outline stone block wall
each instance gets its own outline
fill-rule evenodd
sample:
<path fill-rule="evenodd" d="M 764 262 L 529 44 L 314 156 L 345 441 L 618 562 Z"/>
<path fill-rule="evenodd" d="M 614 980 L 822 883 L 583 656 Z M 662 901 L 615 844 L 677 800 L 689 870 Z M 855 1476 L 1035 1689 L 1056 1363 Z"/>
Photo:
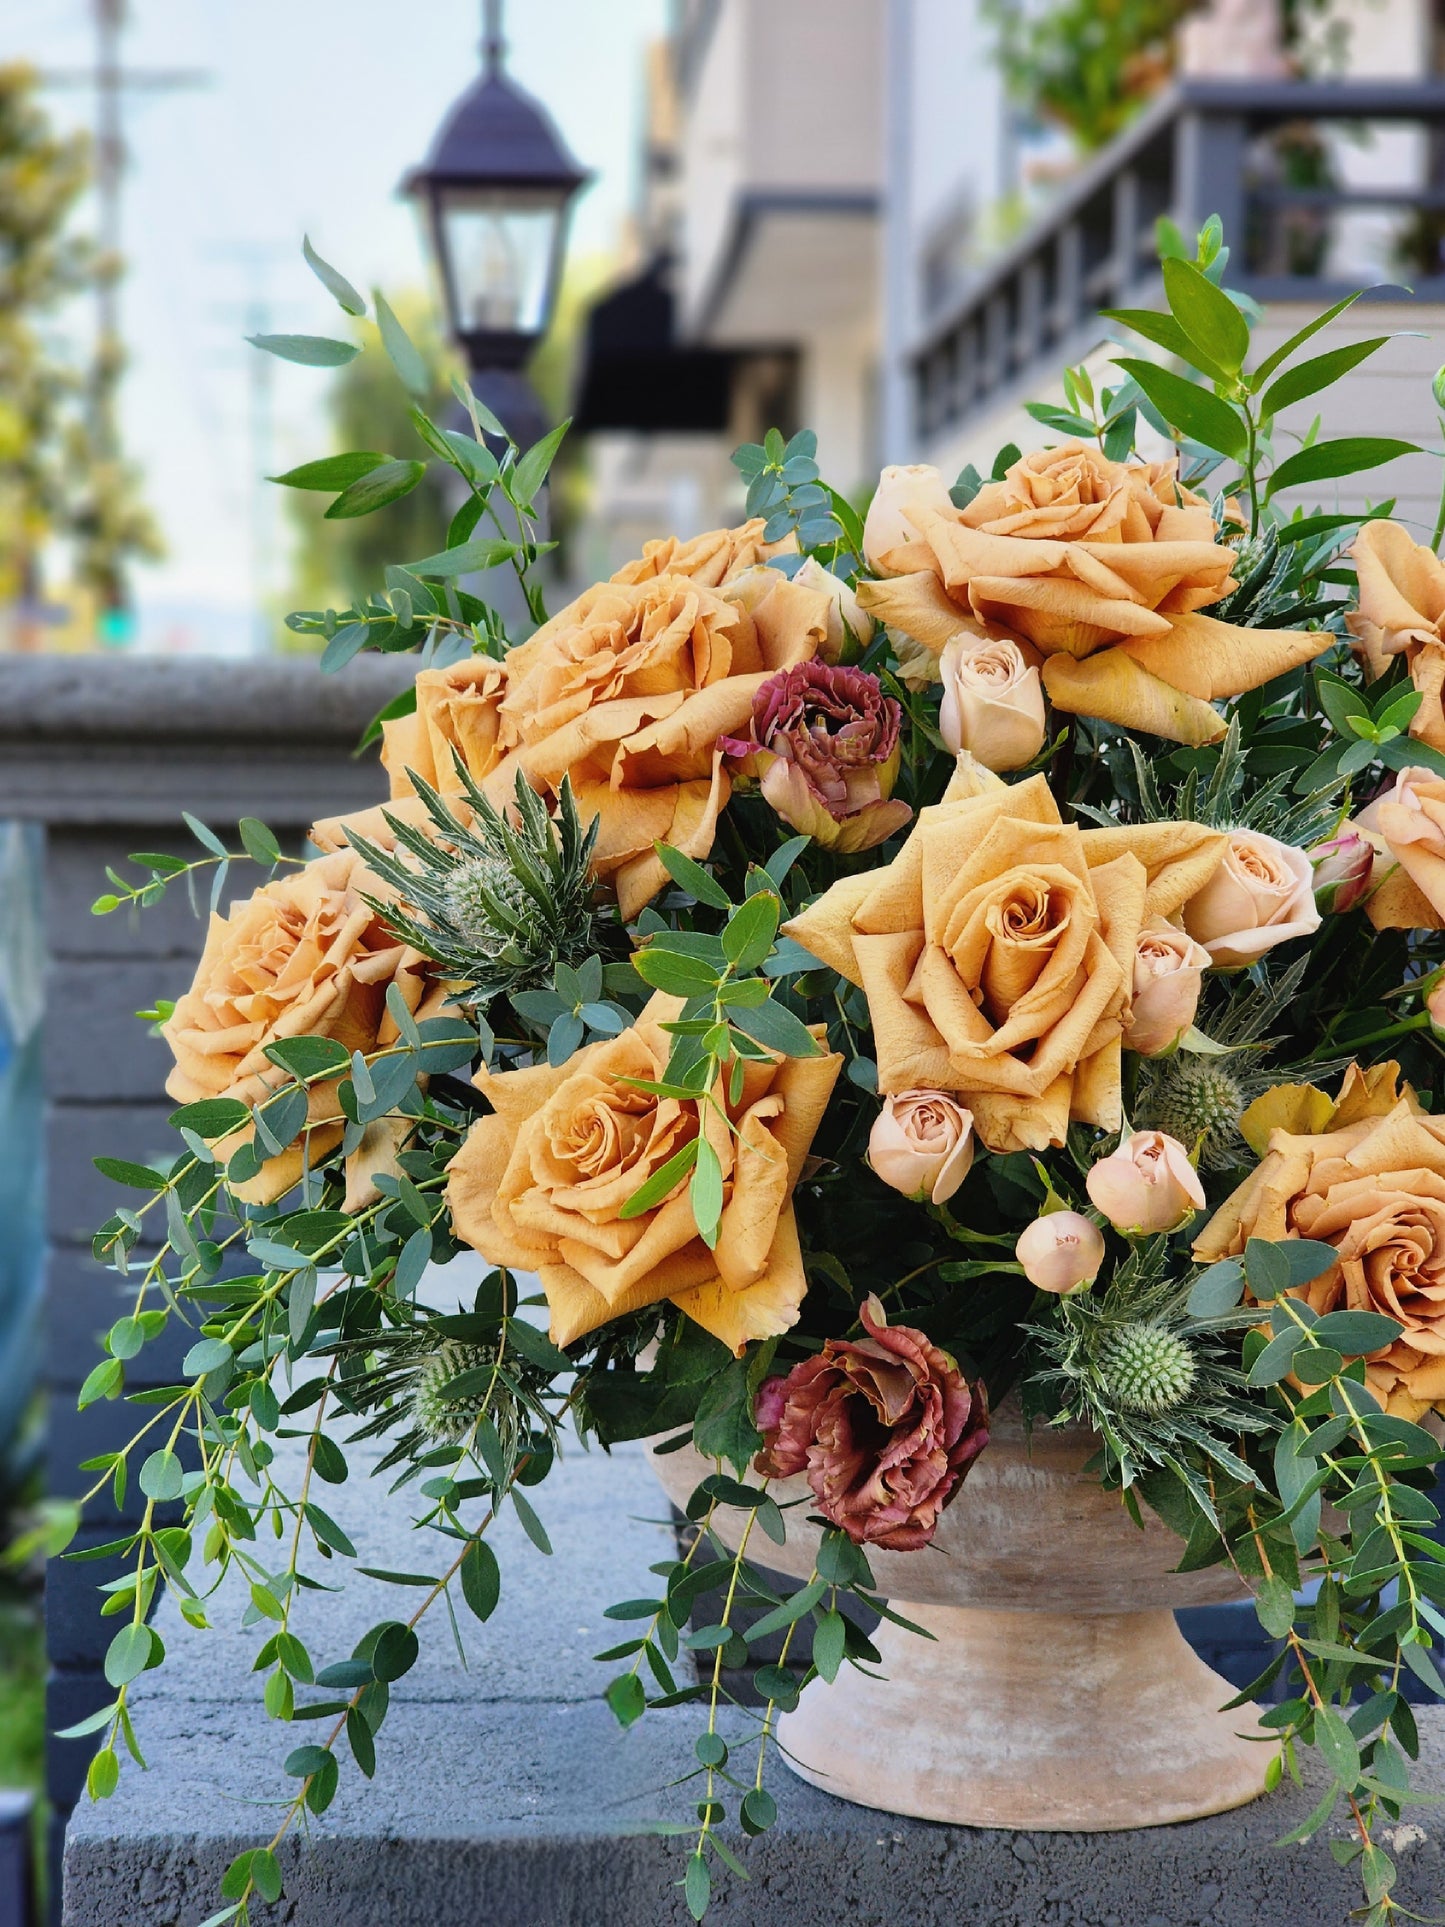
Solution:
<path fill-rule="evenodd" d="M 323 678 L 311 659 L 227 663 L 196 660 L 0 659 L 0 817 L 43 825 L 46 952 L 43 1133 L 47 1230 L 44 1365 L 48 1388 L 47 1469 L 51 1493 L 78 1496 L 90 1481 L 77 1465 L 128 1437 L 134 1412 L 112 1403 L 75 1411 L 75 1393 L 98 1357 L 97 1339 L 127 1307 L 125 1286 L 91 1257 L 90 1237 L 121 1196 L 92 1166 L 99 1153 L 143 1159 L 173 1148 L 164 1085 L 170 1054 L 134 1013 L 186 987 L 203 940 L 204 920 L 193 913 L 183 884 L 146 912 L 94 917 L 89 907 L 132 849 L 196 854 L 182 810 L 204 819 L 234 849 L 237 818 L 256 814 L 295 850 L 313 818 L 375 803 L 386 791 L 374 754 L 353 755 L 366 722 L 412 673 L 407 662 L 363 659 L 338 678 Z M 117 1563 L 55 1561 L 47 1575 L 48 1728 L 73 1725 L 110 1696 L 100 1666 L 113 1626 L 100 1618 L 96 1584 L 116 1575 Z M 58 1902 L 60 1849 L 68 1814 L 82 1791 L 91 1743 L 48 1741 L 53 1890 Z M 187 1331 L 178 1326 L 164 1341 L 146 1348 L 127 1377 L 135 1385 L 170 1383 L 186 1347 Z M 79 1546 L 102 1544 L 119 1532 L 109 1495 L 87 1507 Z M 230 874 L 229 896 L 245 895 L 262 879 L 253 865 L 239 863 Z M 143 1502 L 132 1479 L 123 1516 L 132 1519 Z"/>

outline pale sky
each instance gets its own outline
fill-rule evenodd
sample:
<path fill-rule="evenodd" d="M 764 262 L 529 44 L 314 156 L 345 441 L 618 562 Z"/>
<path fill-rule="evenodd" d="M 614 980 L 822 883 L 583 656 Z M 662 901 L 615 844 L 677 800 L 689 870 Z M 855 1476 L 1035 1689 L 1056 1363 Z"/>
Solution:
<path fill-rule="evenodd" d="M 481 0 L 131 0 L 124 58 L 135 69 L 205 69 L 211 82 L 199 90 L 131 95 L 125 108 L 131 162 L 126 184 L 124 323 L 132 355 L 124 412 L 128 450 L 146 469 L 148 497 L 168 540 L 168 560 L 137 575 L 145 634 L 156 643 L 199 625 L 228 650 L 244 644 L 250 595 L 251 477 L 255 469 L 247 331 L 345 333 L 344 319 L 299 257 L 303 233 L 362 290 L 419 288 L 426 281 L 411 210 L 394 196 L 399 178 L 423 155 L 446 108 L 476 75 Z M 644 46 L 665 28 L 666 0 L 510 0 L 506 18 L 510 71 L 547 105 L 576 156 L 598 176 L 575 212 L 572 247 L 580 254 L 611 249 L 633 194 Z M 0 29 L 0 59 L 22 58 L 51 73 L 89 65 L 94 47 L 87 0 L 7 0 Z M 274 361 L 272 473 L 326 451 L 325 372 Z M 90 121 L 90 90 L 57 89 L 46 96 L 57 122 Z"/>

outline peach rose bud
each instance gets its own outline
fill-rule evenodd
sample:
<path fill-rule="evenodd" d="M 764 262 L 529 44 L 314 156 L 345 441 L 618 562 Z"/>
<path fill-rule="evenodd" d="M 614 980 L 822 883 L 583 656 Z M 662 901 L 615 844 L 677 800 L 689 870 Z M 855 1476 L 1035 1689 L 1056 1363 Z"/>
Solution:
<path fill-rule="evenodd" d="M 944 691 L 939 718 L 940 733 L 954 754 L 966 749 L 993 772 L 1020 769 L 1039 753 L 1046 735 L 1045 709 L 1039 670 L 1028 661 L 1018 643 L 1010 638 L 979 636 L 963 630 L 944 646 L 940 663 Z"/>
<path fill-rule="evenodd" d="M 1445 976 L 1442 976 L 1427 995 L 1425 1008 L 1429 1016 L 1432 1028 L 1437 1035 L 1445 1038 Z"/>
<path fill-rule="evenodd" d="M 1104 1238 L 1096 1225 L 1087 1216 L 1065 1209 L 1039 1217 L 1023 1231 L 1016 1243 L 1016 1256 L 1030 1282 L 1038 1289 L 1062 1295 L 1091 1285 L 1105 1257 Z"/>
<path fill-rule="evenodd" d="M 1124 1140 L 1115 1152 L 1094 1164 L 1086 1177 L 1086 1188 L 1091 1201 L 1118 1230 L 1129 1233 L 1153 1234 L 1175 1230 L 1191 1213 L 1206 1204 L 1203 1188 L 1182 1143 L 1161 1131 L 1139 1131 Z"/>
<path fill-rule="evenodd" d="M 945 1092 L 923 1088 L 886 1097 L 869 1137 L 868 1161 L 875 1174 L 896 1191 L 917 1202 L 944 1203 L 958 1191 L 971 1166 L 974 1154 L 972 1113 Z"/>
<path fill-rule="evenodd" d="M 892 465 L 883 469 L 865 520 L 863 535 L 864 560 L 878 573 L 891 573 L 881 559 L 890 551 L 922 539 L 922 530 L 911 517 L 914 510 L 937 511 L 950 516 L 956 514 L 941 472 L 933 465 Z"/>
<path fill-rule="evenodd" d="M 1323 920 L 1314 898 L 1314 875 L 1309 856 L 1302 850 L 1253 830 L 1231 831 L 1224 857 L 1204 887 L 1183 906 L 1184 928 L 1209 951 L 1214 967 L 1231 968 L 1248 966 L 1279 942 L 1313 933 Z"/>
<path fill-rule="evenodd" d="M 1317 908 L 1324 914 L 1340 914 L 1353 908 L 1367 892 L 1374 860 L 1374 851 L 1367 839 L 1356 831 L 1346 831 L 1309 851 L 1314 874 L 1314 895 Z"/>
<path fill-rule="evenodd" d="M 853 662 L 872 639 L 875 626 L 873 618 L 862 608 L 852 587 L 846 582 L 823 567 L 814 556 L 808 556 L 790 578 L 795 584 L 826 594 L 830 600 L 826 638 L 819 652 L 829 664 Z"/>
<path fill-rule="evenodd" d="M 1125 1047 L 1147 1057 L 1171 1051 L 1194 1022 L 1200 996 L 1203 971 L 1211 965 L 1210 953 L 1184 931 L 1162 919 L 1156 919 L 1139 932 L 1136 942 L 1130 1019 L 1123 1038 Z"/>

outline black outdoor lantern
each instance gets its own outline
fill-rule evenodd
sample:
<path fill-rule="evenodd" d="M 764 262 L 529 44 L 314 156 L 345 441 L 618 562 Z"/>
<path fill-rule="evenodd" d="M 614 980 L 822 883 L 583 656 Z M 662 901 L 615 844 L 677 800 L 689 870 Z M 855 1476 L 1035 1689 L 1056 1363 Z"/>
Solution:
<path fill-rule="evenodd" d="M 503 404 L 497 411 L 519 439 L 520 424 L 507 419 L 506 397 L 514 413 L 530 394 L 519 373 L 551 323 L 559 289 L 571 203 L 590 176 L 571 156 L 544 108 L 506 76 L 502 68 L 501 0 L 484 0 L 483 72 L 448 112 L 424 164 L 408 173 L 402 189 L 417 202 L 435 260 L 451 334 L 465 353 L 479 393 L 489 387 Z"/>

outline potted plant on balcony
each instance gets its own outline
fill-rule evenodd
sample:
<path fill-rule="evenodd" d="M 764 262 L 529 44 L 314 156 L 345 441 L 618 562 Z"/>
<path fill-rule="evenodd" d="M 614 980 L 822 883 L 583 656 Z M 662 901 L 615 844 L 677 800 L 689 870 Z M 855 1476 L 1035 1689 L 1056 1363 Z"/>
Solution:
<path fill-rule="evenodd" d="M 177 1318 L 197 1327 L 180 1385 L 145 1400 L 136 1440 L 94 1464 L 98 1485 L 136 1478 L 149 1501 L 106 1604 L 119 1618 L 90 1790 L 110 1792 L 135 1734 L 133 1683 L 164 1656 L 148 1610 L 163 1590 L 197 1627 L 223 1574 L 243 1584 L 272 1718 L 317 1718 L 285 1760 L 296 1789 L 273 1838 L 236 1859 L 218 1921 L 278 1895 L 280 1837 L 331 1802 L 346 1758 L 369 1775 L 388 1702 L 439 1602 L 486 1621 L 501 1583 L 487 1527 L 505 1505 L 546 1549 L 532 1500 L 568 1424 L 603 1443 L 644 1436 L 693 1530 L 651 1598 L 618 1603 L 608 1699 L 623 1725 L 681 1701 L 701 1708 L 685 1898 L 700 1919 L 733 1822 L 768 1829 L 774 1749 L 819 1783 L 880 1807 L 990 1825 L 1117 1828 L 1217 1810 L 1277 1784 L 1316 1746 L 1330 1783 L 1302 1838 L 1344 1805 L 1372 1922 L 1389 1916 L 1394 1872 L 1378 1831 L 1411 1801 L 1411 1681 L 1435 1691 L 1445 1589 L 1430 1495 L 1445 1382 L 1445 1132 L 1434 1118 L 1445 919 L 1445 570 L 1388 518 L 1286 509 L 1287 493 L 1406 453 L 1397 441 L 1286 442 L 1276 417 L 1381 346 L 1312 347 L 1336 307 L 1251 368 L 1250 308 L 1225 292 L 1216 222 L 1163 264 L 1168 310 L 1118 316 L 1175 365 L 1125 353 L 1114 388 L 1070 372 L 1066 407 L 1034 410 L 1059 443 L 949 482 L 930 468 L 885 471 L 865 519 L 820 480 L 809 434 L 738 450 L 746 519 L 691 541 L 664 538 L 515 644 L 466 578 L 538 559 L 534 505 L 562 431 L 521 453 L 461 383 L 470 434 L 413 415 L 422 443 L 467 489 L 443 550 L 387 571 L 385 596 L 289 618 L 337 670 L 361 648 L 422 652 L 414 686 L 377 720 L 391 798 L 364 816 L 318 824 L 303 861 L 248 818 L 235 852 L 200 823 L 196 861 L 140 853 L 95 906 L 102 915 L 251 858 L 270 878 L 211 925 L 193 987 L 158 1014 L 175 1055 L 177 1155 L 163 1167 L 100 1160 L 129 1195 L 96 1244 L 136 1287 L 81 1400 L 122 1397 L 127 1360 Z M 316 1496 L 355 1438 L 378 1437 L 438 1540 L 437 1573 L 349 1654 L 309 1650 L 289 1623 L 297 1591 L 352 1547 Z M 1182 1646 L 1170 1607 L 1249 1594 L 1280 1651 L 1235 1697 Z M 352 453 L 283 476 L 360 513 L 423 465 Z M 495 1267 L 455 1310 L 416 1302 L 425 1268 L 479 1252 Z M 745 1669 L 761 1704 L 742 1722 L 723 1707 Z"/>

